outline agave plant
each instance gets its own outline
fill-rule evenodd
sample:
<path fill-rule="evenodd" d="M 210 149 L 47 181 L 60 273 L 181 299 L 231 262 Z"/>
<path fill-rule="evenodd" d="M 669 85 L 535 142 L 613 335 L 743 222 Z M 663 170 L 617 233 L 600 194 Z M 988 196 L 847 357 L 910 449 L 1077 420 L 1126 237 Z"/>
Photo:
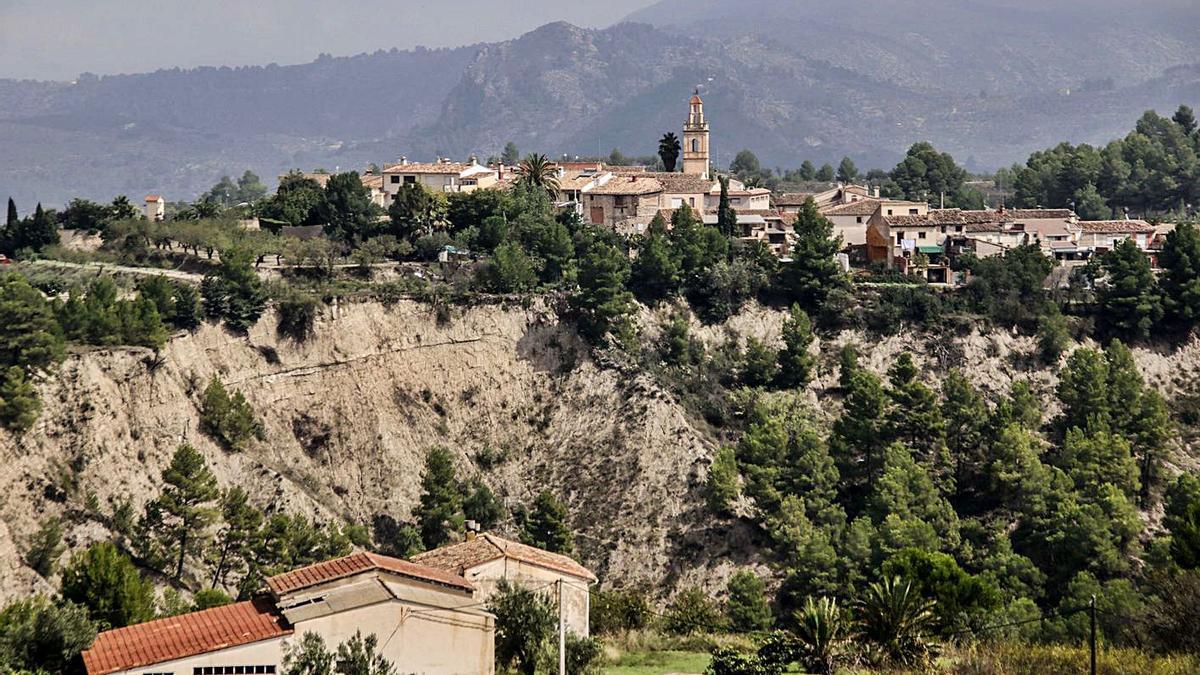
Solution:
<path fill-rule="evenodd" d="M 557 169 L 549 160 L 546 155 L 534 153 L 526 156 L 520 163 L 518 167 L 518 172 L 520 176 L 520 181 L 531 187 L 543 188 L 553 199 L 557 197 L 560 189 L 557 173 Z"/>
<path fill-rule="evenodd" d="M 809 596 L 803 608 L 795 612 L 794 617 L 796 625 L 795 633 L 802 646 L 800 660 L 807 671 L 820 675 L 827 675 L 834 672 L 835 664 L 846 636 L 846 625 L 836 599 L 825 597 L 815 601 Z"/>
<path fill-rule="evenodd" d="M 863 639 L 879 649 L 887 660 L 903 667 L 920 667 L 928 665 L 933 655 L 931 642 L 927 639 L 935 620 L 934 610 L 935 602 L 922 597 L 912 582 L 898 577 L 884 578 L 881 582 L 870 584 L 857 604 L 859 631 Z"/>

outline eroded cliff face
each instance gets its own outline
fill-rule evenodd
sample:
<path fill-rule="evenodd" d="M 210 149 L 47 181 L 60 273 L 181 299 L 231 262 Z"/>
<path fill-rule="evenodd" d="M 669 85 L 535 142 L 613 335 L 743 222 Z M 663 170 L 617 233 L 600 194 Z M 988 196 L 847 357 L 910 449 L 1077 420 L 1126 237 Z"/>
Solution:
<path fill-rule="evenodd" d="M 119 498 L 132 497 L 136 511 L 160 490 L 159 477 L 175 448 L 185 440 L 205 454 L 222 486 L 242 485 L 260 505 L 321 514 L 368 525 L 377 512 L 405 519 L 417 501 L 425 451 L 438 444 L 454 452 L 462 478 L 481 473 L 472 457 L 487 447 L 505 458 L 483 477 L 508 504 L 526 503 L 547 487 L 569 503 L 582 558 L 603 577 L 624 582 L 660 580 L 673 572 L 681 545 L 707 540 L 699 488 L 715 444 L 649 379 L 597 368 L 576 336 L 542 305 L 456 309 L 440 324 L 428 305 L 403 302 L 389 308 L 373 303 L 328 308 L 311 339 L 301 345 L 276 337 L 274 316 L 267 315 L 247 337 L 235 337 L 212 325 L 171 340 L 157 361 L 147 349 L 94 350 L 72 354 L 41 388 L 45 408 L 36 428 L 21 439 L 0 435 L 0 514 L 0 594 L 12 596 L 51 588 L 20 562 L 25 543 L 45 515 L 81 514 L 91 493 L 107 515 Z M 229 453 L 198 431 L 198 395 L 213 374 L 248 398 L 265 426 L 265 439 L 243 453 Z M 75 548 L 107 534 L 95 523 L 69 527 L 66 543 Z M 712 538 L 718 553 L 731 542 L 723 533 Z"/>
<path fill-rule="evenodd" d="M 572 329 L 543 304 L 453 308 L 441 321 L 428 305 L 403 301 L 394 306 L 355 304 L 326 308 L 311 339 L 301 345 L 275 336 L 276 317 L 267 314 L 248 336 L 232 336 L 214 325 L 173 339 L 156 358 L 150 350 L 121 348 L 75 352 L 40 387 L 45 409 L 35 428 L 20 439 L 0 433 L 0 600 L 54 588 L 21 562 L 29 538 L 46 515 L 68 515 L 66 542 L 71 549 L 111 536 L 99 522 L 84 517 L 90 496 L 106 516 L 121 499 L 131 498 L 136 512 L 160 491 L 159 476 L 179 443 L 190 442 L 205 455 L 223 487 L 241 485 L 259 505 L 367 524 L 377 512 L 407 520 L 418 499 L 424 454 L 436 444 L 448 448 L 457 459 L 460 479 L 480 475 L 509 506 L 527 502 L 547 487 L 569 504 L 579 555 L 608 585 L 648 584 L 662 591 L 698 583 L 717 591 L 736 566 L 764 566 L 746 523 L 714 520 L 704 508 L 702 485 L 719 439 L 648 375 L 596 364 Z M 859 344 L 864 366 L 883 374 L 900 351 L 911 350 L 933 379 L 956 366 L 990 395 L 1004 394 L 1015 378 L 1029 379 L 1049 399 L 1057 380 L 1053 371 L 1036 363 L 1034 341 L 1007 333 L 896 337 L 876 340 L 850 333 L 820 342 L 819 375 L 807 393 L 817 419 L 836 415 L 837 351 L 846 340 Z M 213 374 L 249 399 L 265 428 L 265 439 L 242 453 L 229 453 L 197 430 L 199 394 Z M 1194 342 L 1172 353 L 1135 352 L 1148 381 L 1170 397 L 1195 383 L 1200 367 L 1200 344 Z M 721 327 L 695 328 L 695 335 L 714 346 L 732 332 L 778 344 L 783 313 L 754 307 Z M 484 471 L 474 458 L 486 448 L 503 459 Z M 642 323 L 664 322 L 670 309 L 643 313 Z M 1182 467 L 1196 469 L 1181 452 Z"/>

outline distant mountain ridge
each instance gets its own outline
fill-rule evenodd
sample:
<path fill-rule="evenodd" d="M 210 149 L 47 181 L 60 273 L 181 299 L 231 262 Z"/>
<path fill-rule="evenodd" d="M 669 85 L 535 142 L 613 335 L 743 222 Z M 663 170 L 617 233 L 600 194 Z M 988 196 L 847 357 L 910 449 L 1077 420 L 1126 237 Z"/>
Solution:
<path fill-rule="evenodd" d="M 894 3 L 743 0 L 667 0 L 631 17 L 649 23 L 623 23 L 600 31 L 553 23 L 513 40 L 446 50 L 389 51 L 291 66 L 173 70 L 62 83 L 0 81 L 0 197 L 12 193 L 24 210 L 37 200 L 59 205 L 75 194 L 96 198 L 160 191 L 171 199 L 192 199 L 223 175 L 251 168 L 268 180 L 290 168 L 348 169 L 397 159 L 496 154 L 511 139 L 524 151 L 573 154 L 652 153 L 664 131 L 679 131 L 692 87 L 704 84 L 716 162 L 726 164 L 742 147 L 755 150 L 767 166 L 795 167 L 804 159 L 829 162 L 850 154 L 861 167 L 890 167 L 913 141 L 929 140 L 976 168 L 996 168 L 1060 140 L 1102 142 L 1124 134 L 1145 109 L 1172 110 L 1182 103 L 1200 105 L 1200 37 L 1200 8 L 1151 0 L 1165 15 L 1130 18 L 1126 9 L 1093 10 L 1085 23 L 1073 12 L 1039 10 L 1032 0 L 898 0 Z M 1093 34 L 1091 56 L 1074 47 L 1091 28 L 1119 21 L 1137 44 L 1113 41 L 1108 27 Z M 914 8 L 951 6 L 944 14 L 917 14 Z M 1022 31 L 1033 16 L 1048 22 Z"/>

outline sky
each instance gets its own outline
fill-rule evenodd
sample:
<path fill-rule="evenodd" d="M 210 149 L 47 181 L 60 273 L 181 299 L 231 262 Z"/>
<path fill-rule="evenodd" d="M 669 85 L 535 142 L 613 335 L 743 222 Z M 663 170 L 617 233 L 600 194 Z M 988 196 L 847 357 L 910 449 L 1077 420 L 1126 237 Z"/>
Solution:
<path fill-rule="evenodd" d="M 655 0 L 317 0 L 37 0 L 0 0 L 0 78 L 72 80 L 81 73 L 108 74 L 147 72 L 157 68 L 305 63 L 324 53 L 340 56 L 393 48 L 444 47 L 508 39 L 549 22 L 563 20 L 589 28 L 611 25 L 632 11 L 654 4 Z"/>

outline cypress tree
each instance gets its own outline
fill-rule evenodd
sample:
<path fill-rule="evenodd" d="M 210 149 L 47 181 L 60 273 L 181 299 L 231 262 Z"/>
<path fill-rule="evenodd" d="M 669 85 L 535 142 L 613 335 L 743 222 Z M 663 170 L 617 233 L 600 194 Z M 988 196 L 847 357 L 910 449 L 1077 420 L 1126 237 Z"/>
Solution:
<path fill-rule="evenodd" d="M 737 222 L 737 216 L 736 212 L 731 205 L 729 195 L 729 178 L 724 176 L 719 178 L 720 188 L 720 195 L 718 209 L 718 228 L 722 234 L 727 238 L 734 238 Z"/>
<path fill-rule="evenodd" d="M 6 228 L 11 229 L 19 220 L 18 212 L 14 200 L 10 197 L 7 204 L 7 216 L 5 224 Z"/>

